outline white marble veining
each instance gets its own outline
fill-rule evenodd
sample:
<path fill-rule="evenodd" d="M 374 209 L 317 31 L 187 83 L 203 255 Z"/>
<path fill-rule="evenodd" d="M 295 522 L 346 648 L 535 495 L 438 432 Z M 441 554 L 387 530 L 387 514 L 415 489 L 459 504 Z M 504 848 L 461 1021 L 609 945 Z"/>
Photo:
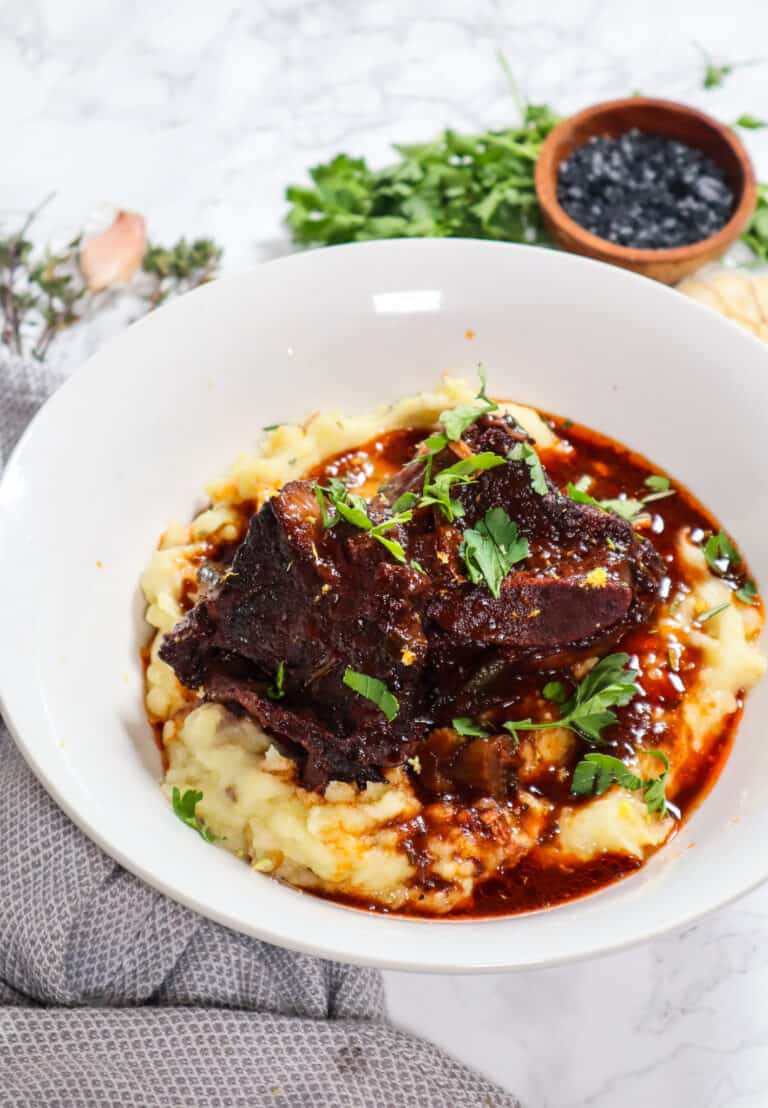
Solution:
<path fill-rule="evenodd" d="M 57 196 L 40 217 L 38 235 L 58 241 L 82 226 L 103 203 L 145 212 L 152 237 L 166 242 L 182 234 L 210 234 L 225 246 L 224 272 L 238 271 L 292 249 L 282 223 L 285 183 L 301 179 L 305 168 L 341 149 L 384 162 L 390 142 L 424 139 L 446 125 L 476 129 L 508 122 L 515 111 L 495 54 L 502 49 L 527 96 L 568 112 L 594 100 L 640 91 L 688 100 L 728 121 L 745 111 L 768 118 L 768 6 L 760 0 L 547 0 L 153 0 L 0 0 L 0 134 L 5 157 L 0 183 L 0 224 L 16 222 L 52 188 Z M 524 975 L 464 977 L 387 974 L 392 1015 L 518 1092 L 528 1108 L 644 1108 L 652 1103 L 710 1108 L 768 1108 L 768 894 L 768 887 L 685 931 L 607 959 Z M 72 332 L 59 346 L 59 358 L 72 367 L 126 321 L 119 307 Z M 717 91 L 702 89 L 703 65 L 697 42 L 720 63 L 743 62 Z M 761 177 L 768 180 L 768 130 L 745 134 Z"/>

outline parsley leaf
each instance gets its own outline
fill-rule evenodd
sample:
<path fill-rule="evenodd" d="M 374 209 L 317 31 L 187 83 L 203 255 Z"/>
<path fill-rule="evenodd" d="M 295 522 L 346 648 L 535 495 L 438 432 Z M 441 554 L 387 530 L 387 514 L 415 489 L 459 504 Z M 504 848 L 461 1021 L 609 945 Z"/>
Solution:
<path fill-rule="evenodd" d="M 553 681 L 545 684 L 542 690 L 542 694 L 546 700 L 559 704 L 563 704 L 567 698 L 567 693 L 565 687 L 561 681 Z"/>
<path fill-rule="evenodd" d="M 661 475 L 651 475 L 645 479 L 644 483 L 646 487 L 652 490 L 650 494 L 643 497 L 642 503 L 647 504 L 665 498 L 676 495 L 676 491 L 671 486 L 671 482 L 669 478 Z"/>
<path fill-rule="evenodd" d="M 706 65 L 703 81 L 703 87 L 708 90 L 720 87 L 723 83 L 725 78 L 731 74 L 734 66 L 726 64 L 718 66 L 710 61 Z"/>
<path fill-rule="evenodd" d="M 574 769 L 571 790 L 573 795 L 582 796 L 587 795 L 602 796 L 614 782 L 630 790 L 640 789 L 642 782 L 641 778 L 631 772 L 624 762 L 614 756 L 598 753 L 589 753 Z"/>
<path fill-rule="evenodd" d="M 174 812 L 179 819 L 193 829 L 208 843 L 214 842 L 216 838 L 204 823 L 195 814 L 197 803 L 203 799 L 203 793 L 196 790 L 186 790 L 182 797 L 178 787 L 174 786 L 172 792 L 172 804 Z"/>
<path fill-rule="evenodd" d="M 602 500 L 598 502 L 598 506 L 607 511 L 613 512 L 625 520 L 632 521 L 639 515 L 643 508 L 643 501 L 629 498 L 615 498 Z"/>
<path fill-rule="evenodd" d="M 504 458 L 491 452 L 483 452 L 463 459 L 444 469 L 425 486 L 421 497 L 418 502 L 418 507 L 436 506 L 450 523 L 463 514 L 464 510 L 460 501 L 452 499 L 451 491 L 455 485 L 464 485 L 473 483 L 475 473 L 493 468 L 504 464 Z"/>
<path fill-rule="evenodd" d="M 598 753 L 589 753 L 574 769 L 571 787 L 572 794 L 579 796 L 601 796 L 614 784 L 631 791 L 641 790 L 649 813 L 664 817 L 666 813 L 666 786 L 670 765 L 668 758 L 661 750 L 649 750 L 648 754 L 663 762 L 664 770 L 658 777 L 643 779 L 633 773 L 625 763 L 619 759 L 609 755 Z"/>
<path fill-rule="evenodd" d="M 460 405 L 442 412 L 439 417 L 439 422 L 443 427 L 448 440 L 453 441 L 459 440 L 465 431 L 481 417 L 486 412 L 498 410 L 498 403 L 488 398 L 486 390 L 487 384 L 485 367 L 481 364 L 477 367 L 480 380 L 480 388 L 476 398 L 479 403 L 472 405 Z"/>
<path fill-rule="evenodd" d="M 729 569 L 741 563 L 741 556 L 725 532 L 721 531 L 710 536 L 704 546 L 704 555 L 707 563 L 711 570 L 720 575 L 727 573 Z"/>
<path fill-rule="evenodd" d="M 744 113 L 735 121 L 735 125 L 742 128 L 755 130 L 764 128 L 768 126 L 768 122 L 757 118 L 749 113 Z"/>
<path fill-rule="evenodd" d="M 323 526 L 327 528 L 335 526 L 341 519 L 353 526 L 366 531 L 402 564 L 407 562 L 405 550 L 399 541 L 385 537 L 384 532 L 397 525 L 409 522 L 412 517 L 412 510 L 399 511 L 377 525 L 369 518 L 367 502 L 358 495 L 351 493 L 339 479 L 331 479 L 326 487 L 315 485 L 315 493 L 319 507 Z M 332 506 L 332 512 L 327 508 L 326 497 Z"/>
<path fill-rule="evenodd" d="M 741 601 L 746 604 L 754 604 L 758 595 L 758 591 L 755 582 L 751 579 L 746 579 L 741 587 L 737 589 L 735 595 Z"/>
<path fill-rule="evenodd" d="M 626 653 L 617 653 L 606 656 L 598 662 L 580 683 L 573 694 L 562 706 L 562 714 L 559 720 L 548 722 L 535 722 L 530 719 L 505 722 L 504 727 L 514 735 L 519 731 L 531 731 L 556 727 L 566 727 L 592 743 L 602 742 L 602 731 L 616 722 L 617 718 L 611 708 L 625 706 L 641 691 L 637 683 L 637 671 L 626 668 L 630 658 Z"/>
<path fill-rule="evenodd" d="M 459 734 L 466 737 L 473 737 L 488 738 L 490 733 L 473 723 L 471 717 L 460 717 L 452 720 L 453 729 Z"/>
<path fill-rule="evenodd" d="M 524 461 L 529 468 L 531 485 L 534 491 L 540 495 L 546 495 L 549 491 L 544 469 L 535 448 L 527 443 L 519 443 L 509 451 L 507 457 L 513 461 Z"/>
<path fill-rule="evenodd" d="M 632 521 L 643 510 L 643 502 L 635 499 L 625 498 L 614 498 L 602 500 L 597 500 L 570 481 L 566 488 L 566 495 L 571 499 L 577 502 L 591 505 L 599 508 L 604 511 L 613 513 L 628 521 Z"/>
<path fill-rule="evenodd" d="M 484 581 L 494 597 L 499 598 L 502 581 L 513 565 L 525 559 L 529 553 L 528 540 L 518 534 L 517 524 L 511 520 L 504 508 L 496 507 L 487 511 L 484 517 L 475 528 L 466 530 L 460 548 L 460 554 L 464 561 L 469 578 L 475 585 Z"/>
<path fill-rule="evenodd" d="M 653 491 L 665 491 L 670 488 L 671 482 L 668 477 L 657 475 L 649 475 L 644 481 L 644 485 Z"/>
<path fill-rule="evenodd" d="M 657 812 L 663 818 L 667 813 L 666 797 L 665 792 L 670 766 L 669 758 L 661 751 L 655 749 L 647 752 L 662 762 L 664 766 L 664 770 L 657 778 L 644 781 L 643 786 L 644 797 L 649 813 Z"/>
<path fill-rule="evenodd" d="M 343 683 L 357 693 L 375 704 L 383 713 L 390 724 L 399 713 L 399 701 L 389 690 L 384 682 L 378 679 L 350 669 L 346 668 L 343 677 Z"/>
<path fill-rule="evenodd" d="M 281 660 L 277 667 L 275 679 L 273 685 L 269 686 L 267 690 L 267 694 L 268 698 L 274 701 L 282 699 L 286 696 L 284 687 L 285 673 L 285 662 Z"/>
<path fill-rule="evenodd" d="M 700 625 L 726 610 L 730 605 L 729 600 L 724 602 L 702 613 L 695 618 L 695 622 Z"/>

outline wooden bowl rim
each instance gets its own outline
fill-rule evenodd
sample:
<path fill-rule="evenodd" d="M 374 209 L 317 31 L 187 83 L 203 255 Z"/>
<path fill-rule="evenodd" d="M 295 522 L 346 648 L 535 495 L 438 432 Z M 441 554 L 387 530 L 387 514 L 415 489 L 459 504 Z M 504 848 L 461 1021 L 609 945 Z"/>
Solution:
<path fill-rule="evenodd" d="M 535 186 L 539 204 L 545 216 L 554 227 L 566 232 L 590 254 L 623 263 L 677 262 L 690 261 L 700 254 L 713 254 L 713 247 L 722 247 L 722 254 L 741 233 L 749 221 L 757 202 L 757 181 L 751 160 L 741 141 L 731 128 L 698 109 L 672 101 L 647 97 L 629 97 L 596 103 L 562 120 L 557 124 L 544 141 L 535 166 Z M 654 108 L 681 117 L 693 118 L 708 127 L 725 146 L 729 147 L 742 169 L 743 183 L 738 201 L 728 222 L 714 234 L 697 242 L 678 247 L 645 249 L 620 246 L 589 232 L 569 216 L 557 200 L 556 175 L 559 162 L 555 163 L 554 150 L 559 140 L 576 126 L 596 115 L 639 106 Z"/>

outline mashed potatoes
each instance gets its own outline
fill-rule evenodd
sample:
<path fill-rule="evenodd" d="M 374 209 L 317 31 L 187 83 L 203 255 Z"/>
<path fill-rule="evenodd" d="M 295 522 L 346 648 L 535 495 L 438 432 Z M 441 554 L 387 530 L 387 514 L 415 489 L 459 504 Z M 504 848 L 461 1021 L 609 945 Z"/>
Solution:
<path fill-rule="evenodd" d="M 397 908 L 445 913 L 468 901 L 479 883 L 517 862 L 535 846 L 550 817 L 552 805 L 526 789 L 526 773 L 536 774 L 542 764 L 565 774 L 573 749 L 573 734 L 563 728 L 530 733 L 521 744 L 520 790 L 515 805 L 487 799 L 465 808 L 449 800 L 423 805 L 403 768 L 389 771 L 386 781 L 361 788 L 333 781 L 321 795 L 298 785 L 293 762 L 282 755 L 253 720 L 237 716 L 219 704 L 201 703 L 195 692 L 183 687 L 158 655 L 159 644 L 198 595 L 198 571 L 213 543 L 237 541 L 244 534 L 250 506 L 258 508 L 288 480 L 299 477 L 327 458 L 396 428 L 433 428 L 441 410 L 473 400 L 474 390 L 467 383 L 446 377 L 437 390 L 408 398 L 366 416 L 349 417 L 336 413 L 315 413 L 303 426 L 283 425 L 270 432 L 259 455 L 241 457 L 229 475 L 209 486 L 211 505 L 188 526 L 169 526 L 142 579 L 147 620 L 155 630 L 146 676 L 146 705 L 150 720 L 160 724 L 168 762 L 164 791 L 195 789 L 203 794 L 196 811 L 221 845 L 249 862 L 256 869 L 301 886 Z M 735 603 L 700 626 L 696 616 L 729 598 L 728 586 L 710 573 L 699 548 L 681 538 L 680 554 L 695 584 L 674 609 L 667 604 L 658 625 L 660 649 L 689 647 L 700 652 L 702 664 L 663 747 L 673 763 L 668 793 L 674 799 L 676 773 L 690 753 L 706 749 L 738 706 L 738 696 L 761 677 L 766 663 L 755 642 L 761 626 L 760 610 Z M 584 862 L 606 851 L 641 858 L 664 841 L 674 829 L 674 819 L 651 814 L 640 795 L 615 787 L 599 798 L 562 809 L 546 855 L 559 861 Z M 514 405 L 505 405 L 541 449 L 559 449 L 559 439 L 536 412 Z M 642 772 L 652 775 L 662 769 L 652 761 Z"/>

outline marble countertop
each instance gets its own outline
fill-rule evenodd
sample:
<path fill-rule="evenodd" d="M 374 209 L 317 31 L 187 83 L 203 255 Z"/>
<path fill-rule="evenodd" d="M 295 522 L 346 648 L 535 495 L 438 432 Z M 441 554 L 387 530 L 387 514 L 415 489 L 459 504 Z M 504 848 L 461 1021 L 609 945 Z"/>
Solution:
<path fill-rule="evenodd" d="M 473 130 L 507 124 L 515 112 L 495 52 L 501 48 L 528 99 L 549 102 L 563 112 L 636 90 L 686 100 L 728 121 L 747 111 L 768 118 L 768 5 L 746 0 L 720 5 L 691 0 L 422 0 L 158 0 L 126 6 L 119 0 L 0 0 L 0 128 L 5 156 L 0 186 L 0 223 L 14 224 L 52 188 L 57 195 L 41 215 L 37 236 L 61 239 L 80 228 L 105 203 L 143 211 L 152 237 L 165 243 L 183 234 L 214 236 L 225 248 L 224 272 L 240 271 L 292 249 L 282 225 L 285 183 L 302 180 L 305 168 L 342 149 L 384 162 L 390 141 L 424 140 L 446 125 Z M 768 886 L 692 928 L 621 954 L 568 967 L 517 975 L 465 976 L 386 975 L 392 1015 L 400 1023 L 438 1042 L 519 1094 L 528 1108 L 639 1108 L 661 1103 L 709 1108 L 768 1107 Z M 59 358 L 73 367 L 125 321 L 116 308 L 72 332 L 59 347 Z M 719 63 L 740 63 L 719 89 L 705 91 L 699 43 Z M 768 179 L 768 130 L 744 135 L 762 179 Z"/>

